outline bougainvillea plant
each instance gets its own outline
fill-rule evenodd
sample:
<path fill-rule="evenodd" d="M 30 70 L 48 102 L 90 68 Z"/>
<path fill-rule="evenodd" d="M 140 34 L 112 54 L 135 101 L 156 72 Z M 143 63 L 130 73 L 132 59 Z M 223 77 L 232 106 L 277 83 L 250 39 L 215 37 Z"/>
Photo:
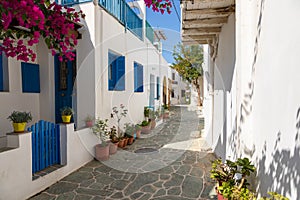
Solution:
<path fill-rule="evenodd" d="M 0 47 L 0 51 L 5 53 L 9 57 L 15 57 L 19 60 L 27 62 L 30 60 L 35 62 L 36 54 L 31 47 L 39 42 L 40 37 L 42 36 L 49 49 L 50 49 L 53 55 L 59 52 L 59 58 L 62 62 L 63 57 L 67 60 L 73 60 L 75 55 L 72 51 L 77 44 L 76 33 L 74 30 L 74 23 L 79 22 L 80 18 L 84 18 L 82 11 L 74 11 L 76 9 L 64 7 L 55 3 L 50 3 L 50 0 L 12 0 L 8 1 L 4 0 L 0 0 L 0 12 L 2 20 L 0 20 L 0 39 L 3 43 Z"/>
<path fill-rule="evenodd" d="M 170 1 L 171 0 L 144 0 L 145 3 L 148 8 L 150 8 L 151 7 L 154 12 L 159 12 L 163 15 L 166 10 L 169 15 L 171 13 L 171 9 L 172 5 Z"/>
<path fill-rule="evenodd" d="M 52 55 L 59 53 L 59 60 L 74 60 L 75 55 L 72 51 L 77 44 L 77 38 L 76 31 L 74 31 L 74 23 L 78 22 L 85 16 L 81 10 L 77 11 L 73 8 L 62 6 L 48 0 L 0 0 L 0 16 L 1 14 L 0 27 L 0 51 L 5 53 L 7 57 L 15 57 L 19 60 L 27 62 L 30 60 L 34 62 L 36 58 L 36 53 L 34 52 L 32 47 L 39 42 L 40 38 L 43 38 L 48 47 L 51 51 Z M 160 12 L 163 14 L 165 10 L 170 14 L 172 5 L 169 0 L 144 0 L 147 7 L 151 7 L 154 12 Z"/>

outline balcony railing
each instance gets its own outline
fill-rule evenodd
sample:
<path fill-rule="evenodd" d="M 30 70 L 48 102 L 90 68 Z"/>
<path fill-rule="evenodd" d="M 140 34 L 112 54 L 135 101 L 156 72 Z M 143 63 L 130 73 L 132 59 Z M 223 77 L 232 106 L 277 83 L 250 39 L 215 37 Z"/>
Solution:
<path fill-rule="evenodd" d="M 146 21 L 146 36 L 153 45 L 154 39 L 154 31 L 150 24 L 149 25 L 148 21 Z"/>
<path fill-rule="evenodd" d="M 70 6 L 76 4 L 88 2 L 92 2 L 94 0 L 55 0 L 55 2 L 61 5 Z"/>
<path fill-rule="evenodd" d="M 140 19 L 138 15 L 134 12 L 126 2 L 125 0 L 99 0 L 99 5 L 116 18 L 126 27 L 130 30 L 138 37 L 142 40 L 143 38 L 143 34 L 142 29 L 143 31 L 143 26 L 142 19 Z"/>

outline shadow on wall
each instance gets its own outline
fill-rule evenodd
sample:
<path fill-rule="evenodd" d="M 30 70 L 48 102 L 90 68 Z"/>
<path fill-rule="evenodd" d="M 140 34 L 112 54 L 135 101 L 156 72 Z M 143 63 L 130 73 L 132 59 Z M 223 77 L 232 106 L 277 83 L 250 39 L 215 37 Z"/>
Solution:
<path fill-rule="evenodd" d="M 247 155 L 252 157 L 255 151 L 255 147 L 253 146 L 251 150 L 249 149 L 242 149 L 243 145 L 245 148 L 245 144 L 244 146 L 241 141 L 240 136 L 242 132 L 242 127 L 245 122 L 246 118 L 251 114 L 252 110 L 252 103 L 254 91 L 256 66 L 257 59 L 259 47 L 259 40 L 261 33 L 262 26 L 262 22 L 264 10 L 265 0 L 261 0 L 260 5 L 259 17 L 258 19 L 256 31 L 257 31 L 257 34 L 255 38 L 254 53 L 252 64 L 251 80 L 248 84 L 248 92 L 244 94 L 243 99 L 242 97 L 241 104 L 239 110 L 239 116 L 238 120 L 236 117 L 235 129 L 234 127 L 233 131 L 238 131 L 231 133 L 232 137 L 230 138 L 229 142 L 233 142 L 236 144 L 230 144 L 231 148 L 236 148 L 236 150 L 232 152 L 235 152 L 235 156 L 237 157 L 241 157 L 243 153 Z"/>
<path fill-rule="evenodd" d="M 261 194 L 265 194 L 269 191 L 274 191 L 282 194 L 285 196 L 291 195 L 293 191 L 292 192 L 292 187 L 297 188 L 296 196 L 293 196 L 293 199 L 300 199 L 300 192 L 299 188 L 300 176 L 300 107 L 297 112 L 296 119 L 296 128 L 295 143 L 294 150 L 280 149 L 279 145 L 281 138 L 281 132 L 278 132 L 276 142 L 274 147 L 274 151 L 271 155 L 272 161 L 266 169 L 266 153 L 267 145 L 266 141 L 262 153 L 262 157 L 258 161 L 258 175 L 259 179 L 258 186 L 258 192 Z"/>

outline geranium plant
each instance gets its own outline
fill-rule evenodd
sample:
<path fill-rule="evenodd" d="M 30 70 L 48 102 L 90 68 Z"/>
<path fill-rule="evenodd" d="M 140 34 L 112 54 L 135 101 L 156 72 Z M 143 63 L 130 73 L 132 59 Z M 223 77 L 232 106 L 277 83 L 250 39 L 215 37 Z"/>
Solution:
<path fill-rule="evenodd" d="M 42 37 L 54 56 L 58 51 L 60 62 L 64 58 L 67 60 L 73 60 L 75 55 L 72 51 L 77 44 L 77 40 L 76 31 L 74 31 L 74 23 L 79 22 L 80 18 L 84 18 L 82 11 L 75 11 L 75 8 L 64 7 L 55 3 L 56 2 L 50 3 L 50 0 L 11 0 L 9 1 L 0 1 L 0 12 L 2 20 L 0 22 L 0 40 L 2 40 L 2 44 L 0 47 L 0 51 L 5 53 L 7 57 L 15 57 L 19 60 L 27 62 L 31 59 L 31 61 L 35 61 L 36 57 L 36 54 L 31 47 L 39 42 L 40 38 Z"/>

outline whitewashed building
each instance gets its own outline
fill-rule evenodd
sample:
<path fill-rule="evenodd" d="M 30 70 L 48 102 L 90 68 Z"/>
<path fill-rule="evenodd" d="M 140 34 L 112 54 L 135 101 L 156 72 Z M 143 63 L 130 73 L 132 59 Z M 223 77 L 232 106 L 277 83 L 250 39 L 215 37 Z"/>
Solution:
<path fill-rule="evenodd" d="M 205 133 L 207 138 L 217 155 L 226 158 L 234 159 L 238 157 L 248 156 L 257 166 L 257 191 L 263 196 L 269 191 L 276 191 L 292 199 L 300 199 L 299 181 L 300 177 L 300 139 L 299 135 L 300 103 L 299 83 L 300 73 L 299 63 L 300 43 L 299 35 L 300 31 L 297 20 L 300 16 L 300 2 L 296 1 L 262 0 L 240 1 L 229 0 L 207 1 L 182 1 L 183 21 L 182 27 L 183 39 L 186 44 L 193 43 L 205 44 L 204 89 L 204 99 Z"/>
<path fill-rule="evenodd" d="M 13 110 L 30 111 L 33 116 L 33 124 L 40 119 L 57 123 L 61 122 L 60 109 L 65 106 L 70 106 L 75 110 L 74 121 L 77 129 L 83 128 L 86 115 L 103 118 L 109 118 L 113 106 L 125 105 L 129 109 L 128 121 L 135 123 L 142 121 L 144 106 L 157 107 L 167 102 L 168 94 L 163 93 L 163 87 L 167 87 L 168 71 L 168 65 L 161 53 L 153 44 L 154 31 L 146 20 L 145 4 L 142 0 L 134 2 L 129 6 L 126 1 L 104 0 L 97 1 L 79 0 L 59 0 L 57 3 L 81 9 L 87 17 L 80 23 L 84 26 L 78 30 L 81 34 L 76 51 L 76 58 L 74 62 L 60 63 L 56 57 L 52 56 L 45 43 L 41 41 L 35 48 L 37 58 L 35 63 L 24 63 L 12 58 L 6 58 L 2 56 L 1 68 L 0 101 L 0 110 L 2 118 L 0 122 L 0 136 L 12 131 L 11 123 L 6 119 Z M 137 12 L 133 12 L 133 6 Z"/>
<path fill-rule="evenodd" d="M 190 87 L 186 80 L 185 82 L 175 69 L 171 69 L 170 74 L 171 83 L 172 83 L 170 87 L 171 91 L 170 98 L 170 103 L 171 105 L 188 104 L 190 101 Z"/>

